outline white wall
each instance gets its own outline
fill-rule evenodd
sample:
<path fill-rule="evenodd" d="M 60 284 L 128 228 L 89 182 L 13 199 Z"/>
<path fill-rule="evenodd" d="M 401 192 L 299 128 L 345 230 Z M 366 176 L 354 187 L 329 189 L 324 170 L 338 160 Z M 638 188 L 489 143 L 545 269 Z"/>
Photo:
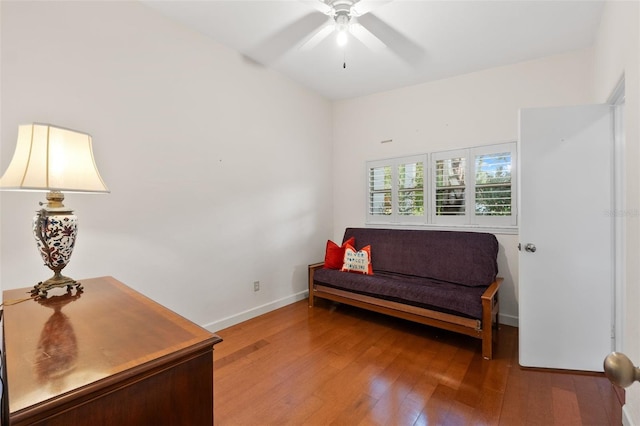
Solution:
<path fill-rule="evenodd" d="M 603 103 L 607 100 L 623 75 L 625 82 L 625 129 L 624 166 L 625 172 L 622 216 L 624 220 L 626 253 L 624 274 L 625 278 L 623 350 L 637 366 L 640 362 L 640 315 L 638 308 L 640 301 L 640 218 L 640 129 L 640 3 L 611 1 L 606 3 L 595 47 L 595 80 L 596 100 Z M 628 389 L 623 419 L 625 424 L 640 424 L 640 384 L 636 383 Z"/>
<path fill-rule="evenodd" d="M 571 53 L 513 65 L 501 67 L 369 96 L 337 102 L 334 109 L 334 237 L 339 240 L 346 226 L 364 226 L 366 196 L 365 161 L 443 150 L 462 148 L 517 140 L 518 134 L 518 108 L 570 105 L 592 102 L 592 49 Z M 518 310 L 518 235 L 497 235 L 500 245 L 499 260 L 499 275 L 506 278 L 500 290 L 501 304 L 501 322 L 517 326 Z M 392 143 L 381 144 L 380 141 L 393 139 Z"/>
<path fill-rule="evenodd" d="M 79 215 L 80 227 L 75 253 L 64 273 L 77 279 L 111 275 L 201 325 L 216 329 L 305 295 L 307 264 L 323 257 L 325 239 L 331 234 L 331 103 L 276 73 L 245 62 L 239 54 L 175 24 L 137 2 L 1 2 L 2 76 L 0 169 L 5 170 L 13 153 L 19 123 L 46 122 L 92 133 L 97 164 L 112 193 L 107 195 L 68 194 L 65 201 Z M 26 287 L 51 276 L 40 260 L 30 229 L 30 220 L 45 194 L 1 192 L 1 288 Z M 261 292 L 253 293 L 254 280 L 261 281 Z"/>

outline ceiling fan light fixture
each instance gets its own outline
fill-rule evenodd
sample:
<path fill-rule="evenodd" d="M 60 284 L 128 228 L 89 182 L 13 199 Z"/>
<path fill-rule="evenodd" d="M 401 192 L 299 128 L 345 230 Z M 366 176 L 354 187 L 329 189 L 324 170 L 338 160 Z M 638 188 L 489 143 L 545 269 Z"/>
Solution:
<path fill-rule="evenodd" d="M 344 30 L 338 30 L 337 32 L 336 41 L 339 47 L 342 47 L 346 45 L 348 40 L 347 29 L 342 29 Z"/>
<path fill-rule="evenodd" d="M 336 30 L 337 34 L 336 39 L 338 46 L 342 47 L 346 45 L 348 40 L 348 35 L 350 19 L 349 11 L 338 11 L 334 17 L 336 24 Z"/>

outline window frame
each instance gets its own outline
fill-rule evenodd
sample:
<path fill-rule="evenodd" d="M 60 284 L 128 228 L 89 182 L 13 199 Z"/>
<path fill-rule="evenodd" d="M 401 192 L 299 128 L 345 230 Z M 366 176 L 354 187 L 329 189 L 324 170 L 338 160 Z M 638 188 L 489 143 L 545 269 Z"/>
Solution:
<path fill-rule="evenodd" d="M 427 228 L 478 230 L 493 232 L 516 233 L 518 224 L 517 195 L 517 142 L 510 142 L 453 150 L 441 151 L 409 156 L 370 161 L 366 161 L 366 225 L 408 226 L 417 225 Z M 484 215 L 476 213 L 476 157 L 490 154 L 511 153 L 510 178 L 511 215 Z M 465 212 L 461 215 L 438 215 L 436 211 L 437 201 L 437 161 L 451 158 L 465 158 L 465 166 L 464 170 Z M 411 216 L 398 215 L 398 208 L 399 189 L 398 180 L 398 170 L 400 165 L 422 161 L 424 177 L 423 185 L 424 211 L 423 215 Z M 391 166 L 391 203 L 392 213 L 388 215 L 370 215 L 371 190 L 370 185 L 370 178 L 371 168 Z"/>
<path fill-rule="evenodd" d="M 366 216 L 366 223 L 371 224 L 415 224 L 425 223 L 425 218 L 429 210 L 428 203 L 429 199 L 427 190 L 428 186 L 428 163 L 426 153 L 417 155 L 380 160 L 370 161 L 366 162 L 366 183 L 367 187 Z M 401 191 L 399 187 L 399 166 L 412 163 L 422 163 L 423 171 L 423 185 L 422 189 L 423 207 L 423 213 L 420 215 L 399 215 L 399 195 Z M 375 168 L 381 168 L 384 167 L 391 167 L 391 215 L 371 214 L 371 195 L 372 193 L 370 183 L 371 170 Z"/>

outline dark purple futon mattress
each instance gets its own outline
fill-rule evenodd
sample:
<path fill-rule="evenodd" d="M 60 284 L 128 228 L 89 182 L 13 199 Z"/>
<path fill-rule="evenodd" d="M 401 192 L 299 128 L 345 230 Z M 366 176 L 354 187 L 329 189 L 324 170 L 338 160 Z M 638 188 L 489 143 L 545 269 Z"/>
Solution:
<path fill-rule="evenodd" d="M 482 317 L 481 295 L 497 276 L 497 264 L 498 242 L 493 234 L 468 232 L 363 228 L 346 228 L 343 241 L 355 236 L 357 249 L 371 245 L 371 258 L 374 274 L 368 275 L 329 269 L 319 269 L 314 272 L 314 283 L 366 295 L 477 319 Z"/>

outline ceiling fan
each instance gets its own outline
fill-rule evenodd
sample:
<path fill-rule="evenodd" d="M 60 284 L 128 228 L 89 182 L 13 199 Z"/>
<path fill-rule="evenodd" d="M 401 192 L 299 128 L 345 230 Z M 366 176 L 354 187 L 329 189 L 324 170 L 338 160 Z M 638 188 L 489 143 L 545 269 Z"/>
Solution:
<path fill-rule="evenodd" d="M 314 0 L 306 2 L 315 8 L 329 17 L 328 21 L 305 41 L 303 43 L 300 48 L 304 50 L 312 49 L 334 32 L 338 46 L 345 46 L 348 40 L 349 34 L 352 35 L 372 50 L 376 50 L 387 47 L 386 44 L 360 23 L 358 19 L 382 4 L 388 3 L 393 0 Z"/>
<path fill-rule="evenodd" d="M 350 35 L 375 52 L 386 50 L 390 51 L 410 65 L 415 66 L 424 59 L 425 53 L 421 46 L 415 43 L 371 12 L 379 7 L 394 0 L 298 0 L 312 7 L 314 11 L 285 26 L 262 42 L 245 52 L 248 58 L 263 65 L 272 63 L 291 49 L 297 45 L 300 50 L 307 51 L 316 47 L 331 34 L 336 33 L 336 41 L 344 44 Z"/>

